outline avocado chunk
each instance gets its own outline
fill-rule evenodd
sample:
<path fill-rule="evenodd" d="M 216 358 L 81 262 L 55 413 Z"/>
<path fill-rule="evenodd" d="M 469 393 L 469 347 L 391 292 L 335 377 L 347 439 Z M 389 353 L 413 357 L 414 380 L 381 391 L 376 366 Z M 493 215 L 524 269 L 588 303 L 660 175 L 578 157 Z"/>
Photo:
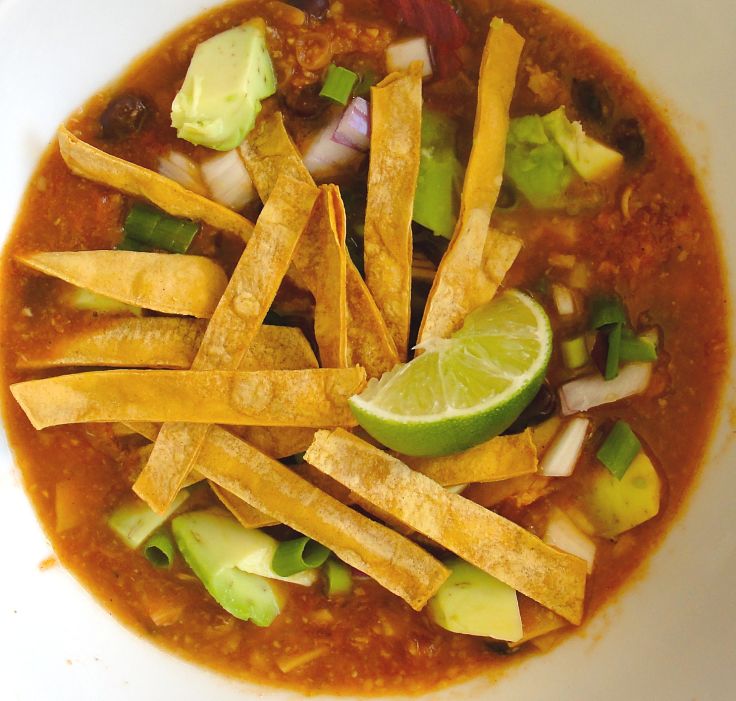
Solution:
<path fill-rule="evenodd" d="M 524 197 L 537 209 L 549 209 L 564 206 L 564 195 L 573 177 L 573 172 L 566 162 L 562 148 L 546 134 L 542 118 L 538 115 L 530 115 L 511 120 L 507 139 L 505 169 L 505 176 Z"/>
<path fill-rule="evenodd" d="M 462 560 L 456 558 L 443 563 L 451 570 L 451 574 L 428 604 L 428 612 L 436 624 L 452 632 L 492 638 L 512 642 L 520 640 L 523 635 L 522 624 L 516 591 L 490 575 Z"/>
<path fill-rule="evenodd" d="M 187 490 L 181 490 L 168 510 L 163 514 L 156 513 L 144 502 L 137 498 L 132 499 L 117 507 L 107 520 L 108 525 L 129 548 L 136 549 L 155 531 L 189 498 L 190 494 Z"/>
<path fill-rule="evenodd" d="M 648 456 L 642 451 L 635 458 L 620 480 L 604 468 L 598 468 L 582 499 L 583 511 L 595 534 L 608 538 L 613 538 L 656 516 L 659 510 L 661 491 L 661 480 Z"/>
<path fill-rule="evenodd" d="M 179 137 L 191 143 L 225 151 L 237 148 L 250 131 L 261 108 L 261 100 L 273 95 L 276 89 L 276 78 L 265 40 L 265 26 L 262 20 L 254 20 L 218 34 L 198 45 L 194 53 L 183 84 L 172 104 L 171 119 Z"/>
<path fill-rule="evenodd" d="M 450 240 L 457 219 L 459 207 L 459 194 L 462 184 L 463 169 L 455 153 L 456 131 L 456 124 L 444 114 L 425 108 L 422 115 L 420 162 L 413 211 L 413 221 Z"/>
<path fill-rule="evenodd" d="M 607 179 L 622 167 L 625 158 L 621 154 L 586 135 L 580 122 L 570 122 L 566 115 L 565 108 L 561 107 L 541 118 L 546 132 L 561 148 L 568 162 L 585 181 L 599 182 Z"/>
<path fill-rule="evenodd" d="M 216 510 L 207 510 L 183 514 L 172 521 L 172 531 L 178 547 L 185 560 L 213 598 L 226 610 L 234 616 L 262 627 L 268 627 L 281 611 L 284 601 L 284 596 L 277 583 L 263 576 L 264 564 L 271 568 L 266 552 L 272 545 L 262 539 L 274 540 L 259 531 L 244 529 L 232 516 Z M 245 571 L 241 566 L 259 570 L 259 574 Z"/>

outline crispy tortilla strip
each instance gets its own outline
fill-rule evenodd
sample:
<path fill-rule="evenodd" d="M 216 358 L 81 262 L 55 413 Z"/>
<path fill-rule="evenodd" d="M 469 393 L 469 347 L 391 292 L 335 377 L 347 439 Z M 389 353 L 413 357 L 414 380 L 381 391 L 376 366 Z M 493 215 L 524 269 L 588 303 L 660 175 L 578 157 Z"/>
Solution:
<path fill-rule="evenodd" d="M 465 305 L 464 317 L 474 309 L 490 301 L 495 295 L 522 248 L 522 242 L 520 238 L 490 228 L 487 233 L 480 268 L 477 272 L 477 277 L 474 287 L 468 290 L 467 301 Z"/>
<path fill-rule="evenodd" d="M 411 306 L 412 264 L 412 235 L 411 226 L 414 198 L 419 168 L 421 141 L 422 97 L 422 64 L 414 61 L 407 71 L 392 73 L 371 90 L 371 142 L 364 238 L 366 282 L 394 341 L 400 360 L 405 361 L 407 356 Z"/>
<path fill-rule="evenodd" d="M 191 365 L 205 329 L 205 323 L 195 319 L 158 317 L 132 318 L 125 317 L 105 320 L 81 331 L 61 334 L 39 355 L 19 358 L 16 366 L 21 369 L 30 369 L 73 366 L 188 369 Z M 305 369 L 318 367 L 317 360 L 307 340 L 299 329 L 288 327 L 262 326 L 237 369 L 243 370 L 268 369 Z"/>
<path fill-rule="evenodd" d="M 448 492 L 432 480 L 412 470 L 400 461 L 343 430 L 318 431 L 305 457 L 307 461 L 346 486 L 362 498 L 447 548 L 459 556 L 575 624 L 581 623 L 586 580 L 586 565 L 583 560 L 552 548 L 526 530 L 465 498 Z"/>
<path fill-rule="evenodd" d="M 261 511 L 330 548 L 340 559 L 367 574 L 389 590 L 402 598 L 416 610 L 421 610 L 448 576 L 448 571 L 436 560 L 418 546 L 400 535 L 354 511 L 312 485 L 281 464 L 271 459 L 218 427 L 213 427 L 199 456 L 198 467 L 204 476 Z"/>
<path fill-rule="evenodd" d="M 250 371 L 116 370 L 78 373 L 18 383 L 10 389 L 36 429 L 63 424 L 95 422 L 185 422 L 204 425 L 213 423 L 256 426 L 287 426 L 324 427 L 357 425 L 346 401 L 365 386 L 365 371 L 358 366 L 347 369 L 319 369 L 288 371 Z"/>
<path fill-rule="evenodd" d="M 519 435 L 499 436 L 463 452 L 445 457 L 421 458 L 398 455 L 397 457 L 410 467 L 446 487 L 479 482 L 494 482 L 518 476 L 537 473 L 537 452 L 531 437 L 531 431 L 527 430 Z"/>
<path fill-rule="evenodd" d="M 445 338 L 458 328 L 467 312 L 472 310 L 473 298 L 476 294 L 476 276 L 482 265 L 486 238 L 491 216 L 502 182 L 509 117 L 509 108 L 514 89 L 519 60 L 524 41 L 510 25 L 495 17 L 491 24 L 482 59 L 472 148 L 462 190 L 460 213 L 452 241 L 440 264 L 426 305 L 418 340 L 419 344 L 431 338 Z M 466 299 L 466 289 L 471 300 Z"/>
<path fill-rule="evenodd" d="M 288 268 L 298 241 L 309 221 L 314 203 L 319 193 L 315 186 L 283 176 L 278 179 L 271 197 L 262 210 L 255 228 L 208 326 L 192 365 L 193 370 L 233 370 L 237 368 L 261 325 Z M 164 513 L 177 494 L 183 481 L 191 468 L 208 430 L 206 425 L 190 426 L 171 424 L 162 427 L 147 465 L 134 485 L 134 491 L 157 512 Z M 269 422 L 255 422 L 259 425 Z"/>
<path fill-rule="evenodd" d="M 365 367 L 369 377 L 378 377 L 398 363 L 398 356 L 394 343 L 379 310 L 364 281 L 350 258 L 346 255 L 347 349 L 347 363 Z M 278 173 L 284 173 L 313 185 L 313 179 L 305 167 L 299 152 L 286 131 L 281 114 L 275 113 L 258 120 L 256 127 L 249 135 L 241 149 L 246 165 L 262 201 L 267 202 Z M 315 281 L 313 268 L 308 263 L 312 256 L 301 252 L 302 246 L 309 247 L 301 240 L 297 249 L 292 270 L 295 281 L 308 289 L 316 297 L 315 289 L 311 289 Z M 341 205 L 336 205 L 337 210 L 341 210 Z"/>
<path fill-rule="evenodd" d="M 320 193 L 309 223 L 295 251 L 294 264 L 297 273 L 296 280 L 309 289 L 315 299 L 314 320 L 314 330 L 322 367 L 348 367 L 347 348 L 346 250 L 345 239 L 345 212 L 338 188 L 333 185 L 320 186 Z"/>
<path fill-rule="evenodd" d="M 347 297 L 348 319 L 347 337 L 348 341 L 348 361 L 352 364 L 358 364 L 365 368 L 369 378 L 380 377 L 383 373 L 392 369 L 399 361 L 397 351 L 383 319 L 369 290 L 360 273 L 352 262 L 348 259 L 347 274 Z"/>
<path fill-rule="evenodd" d="M 283 174 L 305 183 L 314 184 L 312 177 L 303 162 L 297 148 L 291 139 L 285 127 L 282 114 L 277 112 L 268 115 L 264 115 L 257 119 L 255 126 L 249 133 L 240 148 L 240 152 L 261 200 L 265 203 L 274 187 L 279 176 Z"/>
<path fill-rule="evenodd" d="M 492 483 L 471 484 L 462 495 L 486 508 L 494 509 L 504 502 L 508 502 L 516 508 L 523 508 L 555 491 L 558 484 L 553 479 L 540 474 L 530 474 Z"/>
<path fill-rule="evenodd" d="M 212 315 L 227 284 L 227 278 L 221 267 L 212 260 L 200 256 L 111 250 L 95 251 L 43 252 L 20 255 L 16 258 L 28 267 L 85 289 L 129 304 L 167 313 L 206 318 Z"/>
<path fill-rule="evenodd" d="M 244 527 L 250 529 L 276 525 L 279 523 L 274 518 L 260 511 L 243 500 L 214 482 L 210 481 L 209 484 L 211 489 L 222 503 L 240 523 Z"/>
<path fill-rule="evenodd" d="M 62 126 L 57 134 L 61 154 L 68 167 L 77 175 L 118 190 L 132 196 L 146 199 L 170 215 L 204 222 L 215 228 L 235 235 L 247 241 L 253 231 L 253 224 L 242 216 L 219 204 L 184 188 L 176 182 L 153 171 L 110 155 L 80 140 Z"/>
<path fill-rule="evenodd" d="M 564 619 L 548 609 L 544 608 L 534 601 L 524 596 L 518 596 L 519 606 L 522 622 L 523 637 L 519 640 L 511 644 L 510 647 L 516 648 L 531 640 L 558 630 L 568 625 Z"/>

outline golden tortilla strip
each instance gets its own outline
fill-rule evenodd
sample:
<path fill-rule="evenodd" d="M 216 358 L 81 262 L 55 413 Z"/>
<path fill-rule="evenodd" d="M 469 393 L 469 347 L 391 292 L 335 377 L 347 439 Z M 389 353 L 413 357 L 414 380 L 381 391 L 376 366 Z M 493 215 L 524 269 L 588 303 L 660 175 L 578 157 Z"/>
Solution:
<path fill-rule="evenodd" d="M 399 363 L 395 345 L 382 316 L 362 277 L 350 258 L 346 255 L 347 351 L 347 364 L 359 364 L 366 368 L 369 377 L 378 377 Z M 303 182 L 314 184 L 313 180 L 303 163 L 301 156 L 286 130 L 280 112 L 260 118 L 241 149 L 245 163 L 261 199 L 264 203 L 269 199 L 277 173 L 285 173 Z M 316 298 L 314 270 L 308 263 L 314 257 L 301 248 L 310 246 L 302 238 L 295 254 L 292 275 L 295 281 L 308 289 Z"/>
<path fill-rule="evenodd" d="M 305 457 L 308 462 L 339 481 L 366 501 L 440 544 L 464 559 L 575 624 L 579 624 L 582 618 L 586 579 L 586 562 L 549 546 L 536 536 L 510 521 L 458 495 L 450 493 L 432 480 L 412 470 L 400 461 L 343 430 L 338 429 L 332 432 L 318 431 Z"/>
<path fill-rule="evenodd" d="M 204 222 L 215 228 L 235 235 L 247 241 L 253 231 L 253 224 L 242 216 L 215 202 L 186 189 L 174 181 L 153 171 L 108 154 L 80 140 L 65 127 L 60 127 L 58 134 L 58 141 L 61 154 L 68 167 L 77 175 L 118 190 L 132 196 L 148 200 L 170 215 Z"/>
<path fill-rule="evenodd" d="M 171 314 L 208 318 L 212 315 L 227 285 L 227 277 L 221 267 L 210 259 L 201 256 L 112 250 L 97 250 L 93 251 L 43 252 L 19 255 L 17 259 L 25 265 L 45 274 L 125 303 Z"/>
<path fill-rule="evenodd" d="M 420 610 L 436 592 L 449 574 L 442 564 L 418 546 L 402 536 L 360 514 L 331 497 L 290 470 L 218 427 L 213 427 L 199 456 L 198 468 L 205 477 L 274 519 L 304 534 L 331 549 L 341 560 L 367 574 L 387 589 L 405 600 L 416 610 Z"/>
<path fill-rule="evenodd" d="M 192 370 L 236 370 L 243 357 L 260 327 L 286 273 L 298 241 L 307 225 L 319 190 L 314 186 L 281 175 L 260 215 L 252 235 L 235 269 L 207 328 L 192 365 Z M 163 514 L 178 493 L 181 484 L 191 468 L 208 429 L 206 425 L 191 426 L 179 425 L 163 425 L 149 460 L 134 486 L 134 491 L 156 511 Z M 269 422 L 255 422 L 259 425 Z"/>
<path fill-rule="evenodd" d="M 524 596 L 518 596 L 519 608 L 522 621 L 523 638 L 510 644 L 510 647 L 516 648 L 531 640 L 558 630 L 567 626 L 568 624 L 566 620 L 548 609 L 544 608 L 534 601 Z"/>
<path fill-rule="evenodd" d="M 95 422 L 184 422 L 203 425 L 216 423 L 234 425 L 328 427 L 357 425 L 346 401 L 365 387 L 365 371 L 358 366 L 347 369 L 318 369 L 287 371 L 250 371 L 116 370 L 78 373 L 16 383 L 10 389 L 36 429 L 63 424 Z"/>
<path fill-rule="evenodd" d="M 346 248 L 345 239 L 346 229 L 345 212 L 338 188 L 333 185 L 320 186 L 320 194 L 307 227 L 295 251 L 294 264 L 297 273 L 296 280 L 305 286 L 312 294 L 315 300 L 314 315 L 314 332 L 319 351 L 321 367 L 348 367 L 347 348 Z"/>
<path fill-rule="evenodd" d="M 468 290 L 465 315 L 474 309 L 492 300 L 517 257 L 522 247 L 522 242 L 520 238 L 490 228 L 487 233 L 480 268 L 477 272 L 477 277 L 474 288 Z"/>
<path fill-rule="evenodd" d="M 209 481 L 209 486 L 221 502 L 240 523 L 244 527 L 248 529 L 277 525 L 279 522 L 272 517 L 260 511 L 242 499 L 221 487 L 213 481 Z"/>
<path fill-rule="evenodd" d="M 520 56 L 524 41 L 511 25 L 495 17 L 491 24 L 482 59 L 472 147 L 464 181 L 459 217 L 452 240 L 440 264 L 426 305 L 418 340 L 419 344 L 431 338 L 446 338 L 460 326 L 472 303 L 466 300 L 466 288 L 473 296 L 475 292 L 477 273 L 481 267 L 490 219 L 502 183 L 509 118 L 509 108 L 514 89 Z"/>
<path fill-rule="evenodd" d="M 538 464 L 536 448 L 532 440 L 530 429 L 518 435 L 499 436 L 460 453 L 444 457 L 422 458 L 399 455 L 397 457 L 407 465 L 445 487 L 481 482 L 494 482 L 511 478 L 516 476 L 536 473 Z"/>
<path fill-rule="evenodd" d="M 346 275 L 347 285 L 347 309 L 348 313 L 347 332 L 348 363 L 360 365 L 365 368 L 369 378 L 379 377 L 384 373 L 392 369 L 399 361 L 397 350 L 379 310 L 364 280 L 352 261 L 348 260 Z"/>
<path fill-rule="evenodd" d="M 26 369 L 73 366 L 188 369 L 191 365 L 205 329 L 204 321 L 186 318 L 150 317 L 138 318 L 124 317 L 104 320 L 80 331 L 62 333 L 37 355 L 19 358 L 16 367 Z M 243 370 L 268 369 L 305 369 L 318 367 L 317 360 L 304 334 L 297 328 L 273 326 L 262 326 L 247 351 L 238 369 Z"/>
<path fill-rule="evenodd" d="M 262 115 L 239 148 L 247 169 L 261 200 L 265 203 L 274 187 L 279 176 L 283 174 L 305 183 L 315 184 L 285 126 L 282 115 L 279 111 L 267 115 Z"/>
<path fill-rule="evenodd" d="M 371 113 L 370 162 L 368 178 L 364 241 L 364 254 L 366 282 L 392 336 L 400 360 L 405 361 L 407 356 L 411 308 L 412 264 L 412 223 L 414 197 L 419 170 L 421 143 L 422 97 L 422 62 L 413 62 L 407 71 L 392 73 L 371 90 Z"/>
<path fill-rule="evenodd" d="M 237 426 L 230 426 L 230 431 L 257 449 L 275 459 L 281 459 L 302 453 L 310 446 L 316 429 L 305 427 Z M 151 441 L 155 441 L 160 430 L 160 425 L 152 422 L 123 422 L 126 427 Z"/>

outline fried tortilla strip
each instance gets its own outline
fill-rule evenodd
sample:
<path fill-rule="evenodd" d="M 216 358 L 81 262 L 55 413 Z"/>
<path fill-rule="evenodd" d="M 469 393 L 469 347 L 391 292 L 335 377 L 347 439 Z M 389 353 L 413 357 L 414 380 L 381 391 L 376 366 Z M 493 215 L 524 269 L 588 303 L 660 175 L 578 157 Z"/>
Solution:
<path fill-rule="evenodd" d="M 300 477 L 283 465 L 269 458 L 219 427 L 213 427 L 198 459 L 198 469 L 207 478 L 262 512 L 321 543 L 333 551 L 340 559 L 370 576 L 387 589 L 405 600 L 416 610 L 420 610 L 436 592 L 450 573 L 440 563 L 418 546 L 396 533 L 349 508 Z"/>
<path fill-rule="evenodd" d="M 240 147 L 240 152 L 256 189 L 261 199 L 265 203 L 274 187 L 279 176 L 285 174 L 301 182 L 315 184 L 285 126 L 282 115 L 279 111 L 260 117 Z"/>
<path fill-rule="evenodd" d="M 23 264 L 45 274 L 125 303 L 166 313 L 205 318 L 211 317 L 227 285 L 227 277 L 221 267 L 210 259 L 201 256 L 109 250 L 94 251 L 42 252 L 20 255 L 16 258 Z"/>
<path fill-rule="evenodd" d="M 158 317 L 130 318 L 124 317 L 109 319 L 77 332 L 66 332 L 60 335 L 39 355 L 19 358 L 16 366 L 21 369 L 31 369 L 72 366 L 188 369 L 192 363 L 206 326 L 204 322 L 195 319 Z M 268 369 L 302 369 L 318 367 L 317 360 L 307 340 L 299 329 L 289 327 L 263 326 L 254 339 L 238 369 L 243 370 Z"/>
<path fill-rule="evenodd" d="M 10 389 L 36 429 L 63 424 L 95 422 L 183 422 L 204 425 L 217 423 L 234 425 L 328 427 L 357 425 L 346 401 L 365 387 L 365 371 L 358 366 L 346 369 L 319 369 L 288 371 L 250 371 L 115 370 L 78 373 L 16 383 Z M 157 437 L 157 443 L 161 438 L 162 428 Z"/>
<path fill-rule="evenodd" d="M 153 171 L 113 156 L 80 140 L 66 128 L 60 127 L 58 134 L 58 141 L 61 154 L 68 167 L 77 175 L 118 190 L 132 196 L 146 199 L 170 215 L 204 222 L 219 230 L 233 234 L 247 241 L 253 230 L 253 224 L 242 216 L 215 202 L 186 189 L 174 181 Z"/>
<path fill-rule="evenodd" d="M 233 370 L 237 368 L 261 325 L 288 268 L 298 241 L 309 221 L 314 203 L 320 191 L 315 187 L 281 175 L 261 215 L 209 324 L 192 365 L 192 370 Z M 157 512 L 164 513 L 179 491 L 181 484 L 192 467 L 207 432 L 207 426 L 166 425 L 162 427 L 147 465 L 134 485 L 133 490 Z"/>
<path fill-rule="evenodd" d="M 250 529 L 276 525 L 279 523 L 274 518 L 260 511 L 242 499 L 220 486 L 214 482 L 210 481 L 209 484 L 211 489 L 222 503 L 240 523 L 244 527 Z"/>
<path fill-rule="evenodd" d="M 400 360 L 405 361 L 407 356 L 411 306 L 412 264 L 412 222 L 414 197 L 419 169 L 421 142 L 422 98 L 422 64 L 414 61 L 407 71 L 392 73 L 371 90 L 371 120 L 370 155 L 364 237 L 366 282 L 394 341 Z"/>
<path fill-rule="evenodd" d="M 364 366 L 369 377 L 378 377 L 398 363 L 398 357 L 395 346 L 380 312 L 363 279 L 350 258 L 346 255 L 347 351 L 347 363 Z M 241 153 L 261 199 L 264 203 L 269 199 L 277 174 L 283 173 L 307 183 L 313 184 L 313 179 L 305 167 L 300 154 L 286 130 L 280 112 L 259 119 L 241 147 Z M 306 264 L 313 257 L 301 251 L 302 246 L 309 247 L 302 240 L 295 253 L 293 279 L 316 296 L 313 286 L 315 269 Z M 338 211 L 343 207 L 336 205 Z"/>
<path fill-rule="evenodd" d="M 586 580 L 586 564 L 583 560 L 548 546 L 543 541 L 521 527 L 462 497 L 448 492 L 432 480 L 412 470 L 400 461 L 343 430 L 338 429 L 332 432 L 318 431 L 305 457 L 308 462 L 348 487 L 361 498 L 445 547 L 464 559 L 575 624 L 581 623 Z"/>
<path fill-rule="evenodd" d="M 467 289 L 467 300 L 464 305 L 463 318 L 474 309 L 492 300 L 517 257 L 522 247 L 522 242 L 520 238 L 490 228 L 487 233 L 481 263 L 474 286 Z"/>
<path fill-rule="evenodd" d="M 333 185 L 320 186 L 320 193 L 309 223 L 295 251 L 294 263 L 297 273 L 296 280 L 304 285 L 312 294 L 315 300 L 314 319 L 314 332 L 319 351 L 321 367 L 348 368 L 347 347 L 346 250 L 345 237 L 346 225 L 344 207 L 337 187 Z"/>
<path fill-rule="evenodd" d="M 519 435 L 499 436 L 463 452 L 445 457 L 421 458 L 398 455 L 398 458 L 410 467 L 446 487 L 479 482 L 494 482 L 511 478 L 516 476 L 537 473 L 537 452 L 531 436 L 531 431 L 527 430 Z"/>
<path fill-rule="evenodd" d="M 466 292 L 472 298 L 476 293 L 476 274 L 482 267 L 485 244 L 491 216 L 502 182 L 509 117 L 509 108 L 514 89 L 519 60 L 524 41 L 512 26 L 495 17 L 491 24 L 482 59 L 472 148 L 462 190 L 460 213 L 453 238 L 440 264 L 426 305 L 418 340 L 419 344 L 431 338 L 446 338 L 459 327 L 466 313 L 472 309 L 473 300 L 466 299 Z"/>

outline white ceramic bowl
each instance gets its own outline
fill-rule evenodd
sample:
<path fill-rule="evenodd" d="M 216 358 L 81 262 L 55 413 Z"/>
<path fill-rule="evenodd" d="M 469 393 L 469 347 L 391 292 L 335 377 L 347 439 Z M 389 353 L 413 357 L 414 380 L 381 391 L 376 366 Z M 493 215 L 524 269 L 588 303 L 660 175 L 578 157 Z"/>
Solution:
<path fill-rule="evenodd" d="M 736 489 L 733 399 L 728 395 L 707 466 L 683 515 L 640 577 L 582 633 L 553 652 L 514 669 L 490 690 L 484 679 L 434 695 L 430 698 L 476 699 L 492 697 L 497 701 L 557 700 L 636 701 L 646 699 L 728 701 L 736 698 L 736 545 L 733 500 Z M 282 701 L 296 695 L 228 681 L 164 653 L 121 627 L 61 568 L 41 572 L 37 565 L 52 552 L 26 500 L 3 437 L 0 446 L 0 669 L 0 698 L 15 701 L 50 699 L 57 701 L 159 701 L 163 698 L 229 701 L 265 698 Z M 0 237 L 6 237 L 33 166 L 61 120 L 171 28 L 213 4 L 201 0 L 0 0 Z M 719 222 L 729 269 L 736 272 L 736 198 L 732 194 L 736 102 L 736 4 L 727 0 L 559 0 L 556 4 L 594 31 L 601 40 L 616 48 L 665 109 L 695 161 Z M 730 284 L 731 299 L 736 298 L 733 273 Z"/>

